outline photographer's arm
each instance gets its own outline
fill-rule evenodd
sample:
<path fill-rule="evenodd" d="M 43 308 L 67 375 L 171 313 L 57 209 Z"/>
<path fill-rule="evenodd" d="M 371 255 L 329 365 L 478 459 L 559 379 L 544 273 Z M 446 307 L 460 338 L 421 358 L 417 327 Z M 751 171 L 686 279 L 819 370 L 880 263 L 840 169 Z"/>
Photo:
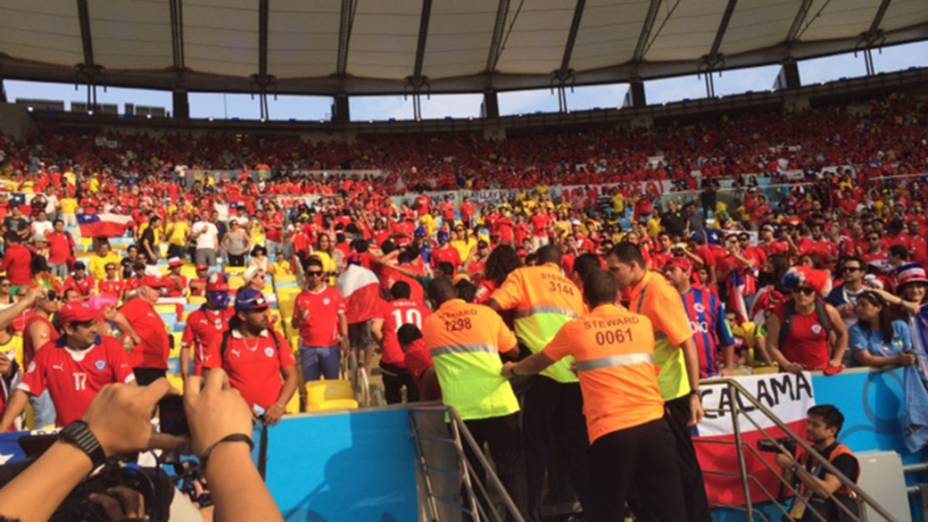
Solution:
<path fill-rule="evenodd" d="M 0 418 L 0 433 L 5 433 L 11 428 L 14 420 L 20 415 L 21 415 L 28 401 L 28 395 L 26 392 L 17 389 L 13 394 L 3 413 L 2 418 Z"/>
<path fill-rule="evenodd" d="M 39 459 L 0 490 L 0 514 L 8 518 L 19 519 L 25 522 L 48 520 L 72 489 L 90 473 L 92 464 L 90 459 L 83 451 L 66 442 L 56 442 Z M 83 419 L 97 439 L 107 456 L 129 453 L 147 449 L 152 441 L 152 429 L 150 414 L 156 404 L 171 388 L 163 377 L 145 388 L 132 385 L 112 384 L 103 388 L 94 400 Z"/>
<path fill-rule="evenodd" d="M 193 439 L 193 450 L 198 455 L 203 455 L 208 449 L 213 448 L 206 464 L 205 474 L 216 509 L 216 519 L 228 522 L 263 520 L 269 522 L 282 520 L 277 507 L 252 461 L 249 446 L 241 442 L 219 442 L 230 435 L 240 434 L 252 435 L 252 415 L 248 406 L 236 390 L 230 388 L 225 372 L 217 368 L 208 372 L 205 378 L 193 376 L 186 381 L 185 408 Z"/>

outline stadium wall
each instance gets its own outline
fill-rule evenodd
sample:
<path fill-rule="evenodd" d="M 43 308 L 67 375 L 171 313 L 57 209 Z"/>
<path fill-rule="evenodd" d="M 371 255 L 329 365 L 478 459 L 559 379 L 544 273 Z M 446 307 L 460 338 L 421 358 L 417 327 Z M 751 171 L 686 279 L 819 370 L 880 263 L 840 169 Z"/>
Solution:
<path fill-rule="evenodd" d="M 22 139 L 32 134 L 35 130 L 35 123 L 26 107 L 21 105 L 9 104 L 0 104 L 0 134 L 18 139 Z"/>

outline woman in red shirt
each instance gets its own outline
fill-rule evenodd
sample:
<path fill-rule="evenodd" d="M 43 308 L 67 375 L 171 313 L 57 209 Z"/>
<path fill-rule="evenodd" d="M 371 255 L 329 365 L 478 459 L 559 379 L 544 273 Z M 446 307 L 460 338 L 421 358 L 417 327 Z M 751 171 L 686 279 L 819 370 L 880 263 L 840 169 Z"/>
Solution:
<path fill-rule="evenodd" d="M 767 342 L 770 353 L 783 371 L 794 373 L 805 371 L 830 371 L 834 368 L 840 370 L 848 342 L 848 330 L 838 311 L 832 306 L 823 302 L 822 297 L 830 291 L 830 281 L 827 272 L 805 267 L 795 267 L 784 276 L 782 286 L 791 293 L 791 298 L 775 309 L 773 314 L 767 319 Z"/>

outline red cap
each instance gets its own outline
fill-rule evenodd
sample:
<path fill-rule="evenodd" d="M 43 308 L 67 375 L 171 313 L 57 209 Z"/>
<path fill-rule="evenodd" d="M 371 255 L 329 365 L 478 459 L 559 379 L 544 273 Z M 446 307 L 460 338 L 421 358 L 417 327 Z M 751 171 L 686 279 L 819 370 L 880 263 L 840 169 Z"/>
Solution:
<path fill-rule="evenodd" d="M 196 271 L 204 271 L 209 269 L 208 265 L 204 264 L 197 264 L 196 267 Z"/>
<path fill-rule="evenodd" d="M 674 268 L 679 268 L 684 271 L 688 271 L 692 270 L 692 262 L 686 258 L 682 257 L 671 257 L 664 265 L 664 271 Z"/>
<path fill-rule="evenodd" d="M 169 258 L 168 265 L 170 268 L 174 268 L 183 266 L 183 260 L 177 257 Z"/>
<path fill-rule="evenodd" d="M 159 289 L 164 287 L 164 283 L 163 279 L 158 277 L 149 275 L 143 278 L 140 285 L 150 287 L 154 289 Z"/>
<path fill-rule="evenodd" d="M 88 302 L 82 301 L 73 301 L 65 304 L 60 311 L 58 315 L 59 320 L 62 325 L 74 323 L 84 323 L 96 320 L 98 316 L 98 312 Z"/>

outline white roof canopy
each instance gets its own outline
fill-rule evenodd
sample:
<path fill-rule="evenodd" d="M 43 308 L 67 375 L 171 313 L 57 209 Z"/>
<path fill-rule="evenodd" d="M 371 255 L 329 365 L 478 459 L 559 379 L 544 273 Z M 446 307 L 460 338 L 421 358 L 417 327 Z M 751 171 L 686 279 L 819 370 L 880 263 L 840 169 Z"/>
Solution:
<path fill-rule="evenodd" d="M 702 71 L 773 63 L 928 38 L 928 0 L 267 0 L 0 0 L 0 77 L 169 89 L 256 92 L 265 84 L 270 92 L 320 94 L 369 94 L 410 92 L 416 84 L 426 92 L 474 92 L 549 87 L 560 81 L 581 85 L 663 77 Z"/>

